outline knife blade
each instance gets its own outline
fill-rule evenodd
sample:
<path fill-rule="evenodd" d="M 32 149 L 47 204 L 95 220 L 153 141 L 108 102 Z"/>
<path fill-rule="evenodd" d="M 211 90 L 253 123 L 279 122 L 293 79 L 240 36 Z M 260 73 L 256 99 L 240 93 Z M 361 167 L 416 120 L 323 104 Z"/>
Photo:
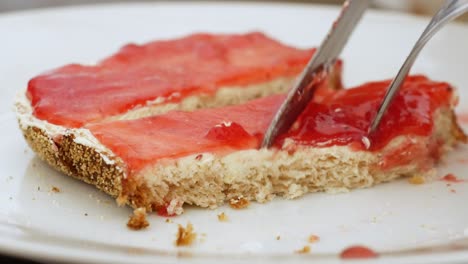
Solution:
<path fill-rule="evenodd" d="M 262 147 L 266 148 L 271 146 L 278 135 L 287 131 L 312 99 L 315 91 L 318 86 L 327 74 L 330 68 L 335 62 L 348 40 L 351 34 L 369 5 L 370 0 L 347 0 L 344 3 L 340 14 L 320 46 L 305 68 L 296 80 L 293 87 L 289 92 L 285 100 L 276 113 L 266 132 L 262 143 Z"/>

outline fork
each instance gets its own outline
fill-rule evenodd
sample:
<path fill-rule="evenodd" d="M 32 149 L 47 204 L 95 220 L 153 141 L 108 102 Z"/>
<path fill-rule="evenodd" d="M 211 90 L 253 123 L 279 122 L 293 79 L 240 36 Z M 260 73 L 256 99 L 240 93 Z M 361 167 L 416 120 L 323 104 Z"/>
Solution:
<path fill-rule="evenodd" d="M 452 20 L 458 17 L 468 11 L 468 0 L 446 0 L 446 1 L 436 14 L 433 17 L 414 46 L 410 53 L 401 67 L 398 73 L 388 88 L 383 100 L 375 117 L 372 122 L 369 130 L 369 134 L 375 132 L 389 106 L 396 95 L 401 85 L 408 74 L 417 57 L 424 46 L 431 38 L 436 33 L 445 25 Z"/>

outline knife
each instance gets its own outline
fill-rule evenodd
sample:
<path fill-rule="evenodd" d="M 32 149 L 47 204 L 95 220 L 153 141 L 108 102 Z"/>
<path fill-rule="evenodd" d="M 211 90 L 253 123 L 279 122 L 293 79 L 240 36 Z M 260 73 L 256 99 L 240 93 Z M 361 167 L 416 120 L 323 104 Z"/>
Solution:
<path fill-rule="evenodd" d="M 327 74 L 341 52 L 354 29 L 360 20 L 369 5 L 370 0 L 348 0 L 344 2 L 340 15 L 333 24 L 330 30 L 320 46 L 307 65 L 295 82 L 293 87 L 289 92 L 285 100 L 276 113 L 266 132 L 262 143 L 262 147 L 267 148 L 271 146 L 279 134 L 286 132 L 291 126 L 313 98 L 315 90 Z"/>

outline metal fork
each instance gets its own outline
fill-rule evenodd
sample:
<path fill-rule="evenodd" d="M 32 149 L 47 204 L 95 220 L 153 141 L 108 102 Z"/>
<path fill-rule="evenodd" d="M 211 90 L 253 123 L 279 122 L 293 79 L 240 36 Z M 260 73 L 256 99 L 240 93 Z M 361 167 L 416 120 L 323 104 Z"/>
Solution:
<path fill-rule="evenodd" d="M 397 74 L 390 85 L 375 117 L 370 126 L 369 133 L 375 132 L 389 106 L 396 95 L 401 85 L 408 74 L 417 57 L 422 49 L 432 36 L 440 30 L 444 25 L 468 11 L 468 0 L 447 0 L 431 20 L 416 43 Z"/>

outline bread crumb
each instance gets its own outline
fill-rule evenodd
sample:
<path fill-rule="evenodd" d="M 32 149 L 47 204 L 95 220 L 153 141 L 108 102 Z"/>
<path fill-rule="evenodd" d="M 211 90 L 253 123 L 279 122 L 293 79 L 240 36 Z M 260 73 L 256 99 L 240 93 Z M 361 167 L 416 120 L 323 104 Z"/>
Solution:
<path fill-rule="evenodd" d="M 412 177 L 408 179 L 408 182 L 415 185 L 424 184 L 425 182 L 425 180 L 423 176 L 419 175 L 416 175 L 412 176 Z"/>
<path fill-rule="evenodd" d="M 133 230 L 140 230 L 145 228 L 149 226 L 149 223 L 146 218 L 146 209 L 143 207 L 139 208 L 138 208 L 133 211 L 133 215 L 131 216 L 130 217 L 127 223 L 127 227 Z"/>
<path fill-rule="evenodd" d="M 235 198 L 231 199 L 229 203 L 231 208 L 237 209 L 241 209 L 246 208 L 249 206 L 249 201 L 243 197 L 241 196 L 237 197 L 239 198 Z"/>
<path fill-rule="evenodd" d="M 314 243 L 319 241 L 320 239 L 320 237 L 315 235 L 310 235 L 308 239 L 309 244 L 310 243 Z"/>
<path fill-rule="evenodd" d="M 223 212 L 219 214 L 218 215 L 218 219 L 219 221 L 224 222 L 228 221 L 228 219 L 227 215 Z"/>
<path fill-rule="evenodd" d="M 193 244 L 197 236 L 197 234 L 193 231 L 193 227 L 191 223 L 189 222 L 185 228 L 181 225 L 179 223 L 178 228 L 178 230 L 175 243 L 176 246 L 189 246 Z"/>
<path fill-rule="evenodd" d="M 58 193 L 62 191 L 58 188 L 59 187 L 54 186 L 51 188 L 51 192 Z"/>
<path fill-rule="evenodd" d="M 166 218 L 165 222 L 168 223 L 173 223 L 173 221 L 171 219 L 167 218 Z"/>
<path fill-rule="evenodd" d="M 305 254 L 310 253 L 310 246 L 307 245 L 305 246 L 301 249 L 295 251 L 295 253 L 301 254 Z"/>
<path fill-rule="evenodd" d="M 276 240 L 280 240 L 281 239 L 280 235 L 277 235 L 276 238 Z"/>

